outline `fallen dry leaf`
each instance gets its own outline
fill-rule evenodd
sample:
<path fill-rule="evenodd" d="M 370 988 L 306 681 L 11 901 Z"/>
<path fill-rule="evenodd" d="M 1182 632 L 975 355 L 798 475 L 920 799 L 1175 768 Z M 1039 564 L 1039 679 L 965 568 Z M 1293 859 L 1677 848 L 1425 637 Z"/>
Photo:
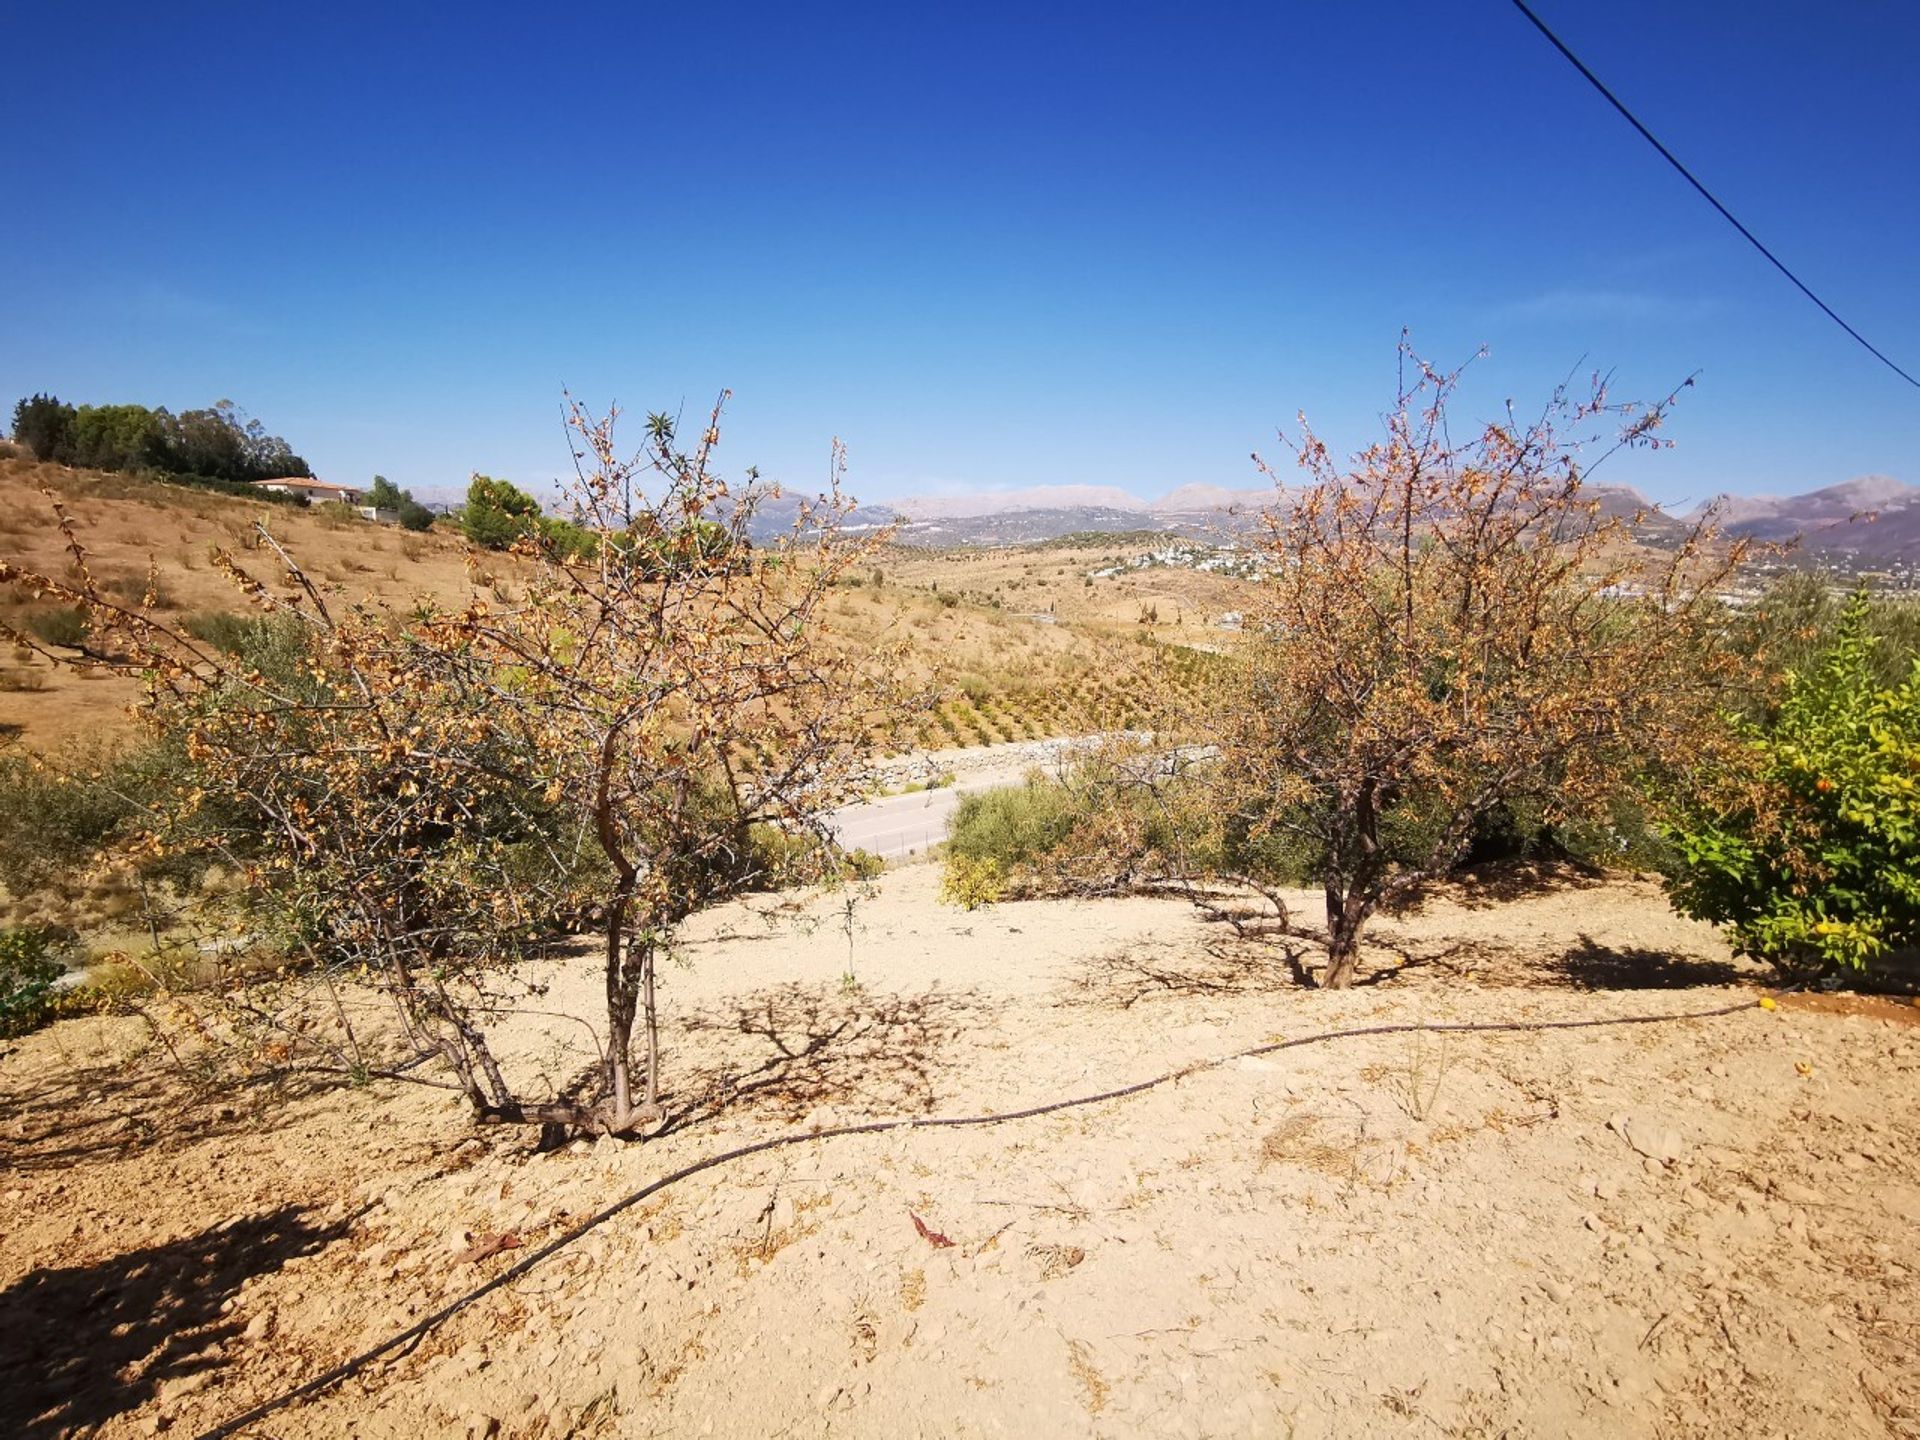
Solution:
<path fill-rule="evenodd" d="M 471 1234 L 467 1237 L 472 1243 L 455 1257 L 455 1264 L 474 1264 L 504 1251 L 520 1248 L 522 1241 L 516 1233 L 503 1232 L 484 1235 L 476 1240 Z"/>
<path fill-rule="evenodd" d="M 954 1242 L 944 1234 L 933 1230 L 916 1214 L 910 1211 L 909 1215 L 919 1235 L 925 1239 L 935 1248 L 948 1248 L 953 1246 Z"/>

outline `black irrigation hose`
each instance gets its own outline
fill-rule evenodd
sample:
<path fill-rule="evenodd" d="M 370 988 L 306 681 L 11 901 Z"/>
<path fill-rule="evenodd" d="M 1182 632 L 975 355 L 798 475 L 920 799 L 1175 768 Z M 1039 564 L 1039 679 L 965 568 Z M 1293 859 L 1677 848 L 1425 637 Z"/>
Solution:
<path fill-rule="evenodd" d="M 198 1440 L 224 1440 L 285 1406 L 328 1390 L 383 1356 L 420 1339 L 468 1306 L 514 1281 L 584 1235 L 659 1192 L 697 1173 L 789 1145 L 900 1130 L 981 1126 L 1015 1121 L 1128 1097 L 1233 1061 L 1336 1040 L 1403 1033 L 1522 1032 L 1592 1028 L 1716 1018 L 1755 1008 L 1755 1001 L 1747 1001 L 1709 1009 L 1668 1014 L 1647 1014 L 1558 1021 L 1395 1023 L 1334 1030 L 1268 1043 L 1194 1063 L 1130 1085 L 1017 1110 L 973 1116 L 920 1118 L 874 1121 L 802 1133 L 783 1134 L 706 1157 L 659 1178 L 597 1212 L 574 1229 L 536 1249 L 493 1278 L 393 1336 L 309 1380 L 202 1433 Z"/>

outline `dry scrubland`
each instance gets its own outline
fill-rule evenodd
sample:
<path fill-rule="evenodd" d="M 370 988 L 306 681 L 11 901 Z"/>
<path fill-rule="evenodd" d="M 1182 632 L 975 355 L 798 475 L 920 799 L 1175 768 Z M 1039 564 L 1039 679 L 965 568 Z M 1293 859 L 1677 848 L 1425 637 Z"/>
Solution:
<path fill-rule="evenodd" d="M 1914 1434 L 1920 1409 L 1912 1271 L 1920 1241 L 1920 1028 L 1892 1001 L 1789 997 L 1764 1010 L 1756 976 L 1642 882 L 1520 876 L 1452 892 L 1370 934 L 1371 985 L 1340 994 L 1300 992 L 1277 949 L 1238 941 L 1179 901 L 1029 902 L 966 915 L 934 904 L 935 874 L 924 866 L 885 876 L 849 942 L 827 910 L 764 898 L 705 917 L 667 987 L 671 1130 L 662 1140 L 536 1153 L 525 1131 L 468 1132 L 451 1099 L 340 1088 L 193 1096 L 134 1019 L 70 1020 L 22 1041 L 0 1062 L 3 1392 L 16 1435 L 196 1433 L 406 1326 L 658 1175 L 741 1142 L 865 1118 L 977 1113 L 1092 1092 L 1270 1040 L 1344 1026 L 1413 1021 L 1591 1019 L 1740 1006 L 1717 1019 L 1532 1033 L 1366 1037 L 1224 1064 L 1130 1098 L 1004 1125 L 809 1141 L 695 1176 L 613 1219 L 335 1392 L 280 1412 L 248 1433 L 289 1437 L 355 1435 Z M 558 1010 L 586 1000 L 594 969 L 582 956 L 551 962 Z M 559 1054 L 574 1038 L 524 1021 L 513 1048 Z"/>
<path fill-rule="evenodd" d="M 1326 964 L 1326 935 L 1245 939 L 1181 898 L 1027 901 L 967 913 L 937 903 L 938 875 L 922 866 L 884 874 L 845 920 L 848 893 L 760 895 L 697 916 L 663 975 L 665 1130 L 643 1143 L 580 1140 L 546 1153 L 529 1127 L 479 1128 L 448 1093 L 299 1072 L 234 1085 L 184 1027 L 115 1014 L 60 1021 L 0 1051 L 0 1428 L 26 1436 L 199 1434 L 471 1294 L 550 1241 L 579 1238 L 314 1399 L 278 1410 L 246 1433 L 279 1436 L 996 1435 L 1920 1434 L 1913 1268 L 1920 1234 L 1920 1009 L 1885 999 L 1790 995 L 1763 1006 L 1765 978 L 1641 879 L 1510 869 L 1432 888 L 1420 909 L 1373 921 L 1354 990 L 1307 991 L 1297 970 Z M 1146 547 L 1108 538 L 1003 551 L 891 552 L 828 602 L 850 644 L 906 638 L 910 665 L 950 682 L 948 699 L 896 747 L 989 744 L 1131 724 L 1156 684 L 1205 689 L 1215 622 L 1245 591 L 1223 576 L 1149 569 L 1087 584 L 1086 573 Z M 0 466 L 0 546 L 31 566 L 61 565 L 38 483 L 65 495 L 100 578 L 136 598 L 153 557 L 164 610 L 178 616 L 242 608 L 208 557 L 262 518 L 342 601 L 519 594 L 518 561 L 340 518 L 12 462 Z M 499 1058 L 517 1071 L 565 1078 L 594 1058 L 572 1016 L 592 1014 L 607 980 L 584 947 L 531 961 L 545 1010 L 498 1018 Z M 124 726 L 131 681 L 72 679 L 17 653 L 6 663 L 0 720 L 35 747 Z M 998 1124 L 820 1137 L 839 1124 L 1013 1111 L 1174 1071 L 1179 1079 L 1126 1097 Z M 1235 1059 L 1248 1048 L 1345 1028 L 1517 1021 L 1579 1028 L 1364 1035 Z M 732 1147 L 786 1136 L 798 1142 L 700 1172 L 581 1233 L 586 1220 L 674 1170 Z M 384 1001 L 348 987 L 346 1013 L 377 1034 Z"/>
<path fill-rule="evenodd" d="M 983 552 L 931 552 L 896 548 L 835 600 L 835 619 L 854 644 L 906 639 L 925 679 L 938 670 L 951 686 L 949 698 L 915 730 L 889 736 L 897 748 L 1004 743 L 1127 724 L 1135 718 L 1158 653 L 1139 644 L 1142 633 L 1175 646 L 1206 646 L 1219 638 L 1208 619 L 1230 608 L 1236 581 L 1185 571 L 1162 571 L 1083 584 L 1086 572 L 1114 553 L 1134 554 L 1141 546 L 1100 545 Z M 244 600 L 210 561 L 214 548 L 225 547 L 265 576 L 272 569 L 252 547 L 251 526 L 263 519 L 315 580 L 341 601 L 399 605 L 420 594 L 453 603 L 474 590 L 511 601 L 524 581 L 512 557 L 482 553 L 470 568 L 468 546 L 445 528 L 420 535 L 311 510 L 260 503 L 134 478 L 0 459 L 0 549 L 24 566 L 58 574 L 66 563 L 41 486 L 48 486 L 68 506 L 102 583 L 136 604 L 146 586 L 150 560 L 159 573 L 160 613 L 175 618 L 217 612 L 246 613 Z M 0 655 L 0 736 L 15 735 L 36 746 L 126 730 L 131 683 L 59 670 L 23 651 Z M 33 607 L 2 601 L 7 619 L 22 620 Z M 1143 605 L 1158 612 L 1157 624 L 1139 624 Z M 1030 617 L 1057 608 L 1051 625 Z"/>

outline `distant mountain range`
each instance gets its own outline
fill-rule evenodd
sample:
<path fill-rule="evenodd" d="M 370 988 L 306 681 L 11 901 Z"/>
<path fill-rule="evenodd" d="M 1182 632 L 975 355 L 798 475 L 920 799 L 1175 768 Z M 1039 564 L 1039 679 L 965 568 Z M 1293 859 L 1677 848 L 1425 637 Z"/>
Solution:
<path fill-rule="evenodd" d="M 1250 527 L 1251 518 L 1273 501 L 1274 491 L 1189 483 L 1154 501 L 1105 485 L 1051 485 L 967 494 L 917 497 L 858 507 L 848 521 L 863 528 L 897 524 L 900 543 L 932 547 L 1012 545 L 1050 540 L 1081 533 L 1162 532 L 1206 541 Z M 1920 563 L 1920 487 L 1879 474 L 1791 497 L 1718 495 L 1678 517 L 1662 511 L 1631 488 L 1596 486 L 1591 491 L 1609 515 L 1639 516 L 1638 531 L 1650 544 L 1677 539 L 1711 506 L 1726 531 L 1774 543 L 1800 538 L 1803 553 L 1811 559 L 1869 565 Z M 776 530 L 791 522 L 794 502 L 788 500 L 769 508 L 756 528 Z"/>
<path fill-rule="evenodd" d="M 1204 539 L 1245 527 L 1249 518 L 1274 500 L 1271 488 L 1235 490 L 1213 485 L 1188 484 L 1152 501 L 1113 487 L 1086 485 L 1051 485 L 951 496 L 926 496 L 892 502 L 887 508 L 899 517 L 902 543 L 931 546 L 1019 544 L 1054 539 L 1073 534 L 1153 531 Z"/>
<path fill-rule="evenodd" d="M 1840 559 L 1869 564 L 1911 564 L 1920 561 L 1920 487 L 1883 475 L 1870 475 L 1792 497 L 1718 495 L 1696 507 L 1684 518 L 1695 521 L 1711 507 L 1726 530 L 1767 542 L 1799 541 L 1802 550 L 1811 557 Z"/>

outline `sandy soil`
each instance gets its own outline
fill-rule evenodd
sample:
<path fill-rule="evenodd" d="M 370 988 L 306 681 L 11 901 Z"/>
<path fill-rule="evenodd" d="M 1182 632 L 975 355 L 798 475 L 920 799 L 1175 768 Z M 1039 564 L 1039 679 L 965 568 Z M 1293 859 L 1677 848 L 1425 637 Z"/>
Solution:
<path fill-rule="evenodd" d="M 824 906 L 784 910 L 764 899 L 712 918 L 666 986 L 673 1127 L 661 1139 L 536 1153 L 531 1134 L 471 1131 L 454 1104 L 433 1092 L 376 1087 L 189 1099 L 135 1021 L 71 1021 L 18 1043 L 0 1062 L 0 1403 L 10 1435 L 199 1433 L 441 1307 L 664 1172 L 742 1142 L 864 1118 L 975 1114 L 1104 1089 L 1263 1042 L 1337 1027 L 1413 1021 L 1592 1020 L 1739 1006 L 1718 1018 L 1520 1033 L 1367 1036 L 1208 1067 L 1143 1094 L 1010 1124 L 814 1140 L 699 1173 L 610 1220 L 399 1353 L 246 1432 L 257 1436 L 942 1435 L 1919 1435 L 1920 1011 L 1882 999 L 1758 1002 L 1757 979 L 1635 881 L 1465 890 L 1379 929 L 1369 985 L 1338 995 L 1299 990 L 1280 951 L 1240 941 L 1178 901 L 1031 902 L 966 915 L 934 904 L 935 872 L 917 867 L 886 876 L 850 938 Z M 514 1048 L 564 1068 L 570 1039 L 527 1023 Z M 553 1009 L 584 1003 L 591 973 L 558 964 Z"/>

